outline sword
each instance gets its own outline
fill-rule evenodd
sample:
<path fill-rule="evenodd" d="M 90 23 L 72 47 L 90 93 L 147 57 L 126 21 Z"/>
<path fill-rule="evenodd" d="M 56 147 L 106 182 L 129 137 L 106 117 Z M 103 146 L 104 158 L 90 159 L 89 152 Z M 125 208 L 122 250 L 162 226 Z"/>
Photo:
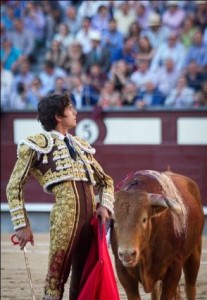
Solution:
<path fill-rule="evenodd" d="M 23 249 L 24 257 L 27 273 L 30 286 L 31 292 L 32 300 L 36 300 L 36 298 L 34 292 L 32 281 L 31 272 L 30 270 L 28 258 L 26 252 L 27 254 L 26 245 Z M 18 245 L 19 243 L 20 242 L 16 239 L 15 241 L 16 235 L 17 234 L 13 234 L 11 237 L 11 242 L 12 240 L 13 245 Z"/>

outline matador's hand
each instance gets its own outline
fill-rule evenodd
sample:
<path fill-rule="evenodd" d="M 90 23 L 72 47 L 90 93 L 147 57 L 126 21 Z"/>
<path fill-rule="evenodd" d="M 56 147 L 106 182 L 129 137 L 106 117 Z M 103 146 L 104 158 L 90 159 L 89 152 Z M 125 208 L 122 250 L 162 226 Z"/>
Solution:
<path fill-rule="evenodd" d="M 30 226 L 26 225 L 28 226 L 21 228 L 16 231 L 16 235 L 19 241 L 19 245 L 21 250 L 26 246 L 27 242 L 31 242 L 31 243 L 34 247 L 34 240 L 32 231 L 30 227 Z"/>
<path fill-rule="evenodd" d="M 109 213 L 106 207 L 105 207 L 101 205 L 97 208 L 96 212 L 97 216 L 100 216 L 102 221 L 102 223 L 104 223 L 109 220 Z"/>

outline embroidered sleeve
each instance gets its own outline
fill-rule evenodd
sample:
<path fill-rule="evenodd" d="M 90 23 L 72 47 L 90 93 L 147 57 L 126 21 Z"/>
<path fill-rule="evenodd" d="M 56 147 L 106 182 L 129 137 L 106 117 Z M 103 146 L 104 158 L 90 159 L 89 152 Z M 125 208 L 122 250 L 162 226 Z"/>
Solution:
<path fill-rule="evenodd" d="M 114 211 L 113 213 L 114 194 L 114 186 L 112 178 L 104 172 L 102 168 L 98 162 L 93 158 L 92 160 L 93 162 L 92 167 L 94 171 L 94 175 L 96 183 L 99 193 L 100 204 L 107 208 L 113 215 Z"/>
<path fill-rule="evenodd" d="M 30 149 L 27 145 L 22 145 L 19 147 L 18 156 L 19 156 L 9 180 L 6 191 L 8 203 L 10 208 L 11 219 L 13 223 L 15 230 L 24 227 L 28 224 L 28 220 L 24 206 L 23 187 L 26 182 L 29 175 L 30 170 L 36 154 L 34 150 Z"/>

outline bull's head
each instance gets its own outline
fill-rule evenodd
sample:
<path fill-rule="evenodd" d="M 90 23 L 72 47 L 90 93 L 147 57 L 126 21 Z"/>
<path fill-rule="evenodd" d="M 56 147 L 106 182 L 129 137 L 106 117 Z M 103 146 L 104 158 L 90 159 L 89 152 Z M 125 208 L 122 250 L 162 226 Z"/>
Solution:
<path fill-rule="evenodd" d="M 150 237 L 151 231 L 151 218 L 157 214 L 169 208 L 175 212 L 179 212 L 180 207 L 171 199 L 167 199 L 163 197 L 165 196 L 154 194 L 149 194 L 145 192 L 135 190 L 137 191 L 120 191 L 115 193 L 114 214 L 114 232 L 116 237 L 117 245 L 118 249 L 117 249 L 119 258 L 124 266 L 129 267 L 134 267 L 139 261 L 141 252 L 145 249 Z"/>

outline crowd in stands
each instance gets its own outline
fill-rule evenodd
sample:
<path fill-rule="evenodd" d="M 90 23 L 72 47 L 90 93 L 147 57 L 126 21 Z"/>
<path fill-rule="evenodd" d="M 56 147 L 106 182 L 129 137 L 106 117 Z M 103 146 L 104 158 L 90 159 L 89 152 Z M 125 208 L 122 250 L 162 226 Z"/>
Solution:
<path fill-rule="evenodd" d="M 207 106 L 207 0 L 183 1 L 168 0 L 106 1 L 62 1 L 58 0 L 30 1 L 7 0 L 2 2 L 1 9 L 1 110 L 36 110 L 38 102 L 41 98 L 49 93 L 59 92 L 69 92 L 78 111 L 87 106 L 109 108 L 134 107 L 138 109 L 154 106 L 178 108 L 202 107 Z"/>

